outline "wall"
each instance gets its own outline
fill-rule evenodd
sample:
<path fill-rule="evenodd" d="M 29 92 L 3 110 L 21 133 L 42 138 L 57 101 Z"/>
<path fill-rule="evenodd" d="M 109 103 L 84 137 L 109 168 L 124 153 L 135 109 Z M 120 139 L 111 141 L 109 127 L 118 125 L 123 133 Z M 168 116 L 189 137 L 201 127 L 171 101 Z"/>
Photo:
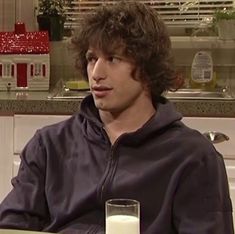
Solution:
<path fill-rule="evenodd" d="M 12 31 L 14 29 L 15 17 L 15 0 L 0 0 L 0 31 Z"/>
<path fill-rule="evenodd" d="M 33 31 L 37 30 L 36 13 L 36 9 L 38 2 L 37 0 L 0 0 L 0 31 L 13 31 L 15 22 L 20 21 L 25 23 L 26 25 L 26 30 L 29 31 Z"/>
<path fill-rule="evenodd" d="M 64 80 L 62 81 L 69 80 L 74 80 L 81 79 L 75 66 L 75 55 L 76 55 L 74 51 L 71 47 L 70 38 L 67 38 L 62 41 L 58 42 L 54 41 L 55 42 L 50 42 L 50 62 L 51 68 L 50 73 L 51 71 L 50 83 L 50 87 L 54 87 L 54 85 L 60 80 Z"/>

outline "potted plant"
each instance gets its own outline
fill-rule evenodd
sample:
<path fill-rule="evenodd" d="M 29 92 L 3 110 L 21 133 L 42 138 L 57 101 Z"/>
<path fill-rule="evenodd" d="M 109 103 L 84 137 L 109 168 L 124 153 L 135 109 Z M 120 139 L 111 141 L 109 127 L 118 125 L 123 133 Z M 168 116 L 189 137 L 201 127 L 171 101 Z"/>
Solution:
<path fill-rule="evenodd" d="M 229 10 L 219 10 L 214 13 L 214 22 L 218 30 L 218 34 L 220 39 L 228 40 L 229 39 L 235 39 L 235 9 L 231 9 Z"/>
<path fill-rule="evenodd" d="M 37 17 L 37 21 L 39 26 L 39 30 L 42 31 L 48 31 L 49 35 L 50 41 L 59 41 L 63 39 L 64 29 L 64 23 L 66 18 L 65 15 L 65 6 L 69 5 L 71 2 L 71 0 L 39 0 L 39 14 Z"/>

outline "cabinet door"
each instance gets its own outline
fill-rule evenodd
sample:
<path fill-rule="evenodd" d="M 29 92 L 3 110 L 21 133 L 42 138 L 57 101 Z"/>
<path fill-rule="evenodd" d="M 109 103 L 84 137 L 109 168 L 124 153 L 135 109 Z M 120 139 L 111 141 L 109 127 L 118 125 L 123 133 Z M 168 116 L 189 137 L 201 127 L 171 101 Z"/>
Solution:
<path fill-rule="evenodd" d="M 232 202 L 234 208 L 233 209 L 234 211 L 235 205 L 235 160 L 225 160 L 225 162 L 228 178 L 230 190 L 230 195 Z M 234 225 L 235 223 L 235 215 L 234 213 L 233 217 Z"/>
<path fill-rule="evenodd" d="M 70 117 L 70 115 L 15 115 L 14 118 L 14 152 L 15 154 L 19 154 L 25 145 L 35 133 L 37 129 L 39 129 L 47 125 L 50 125 L 64 120 Z"/>
<path fill-rule="evenodd" d="M 69 115 L 15 115 L 14 118 L 14 132 L 13 136 L 14 140 L 13 151 L 14 155 L 13 159 L 11 163 L 12 167 L 12 170 L 11 177 L 13 177 L 17 175 L 20 163 L 20 159 L 19 155 L 21 151 L 29 140 L 32 138 L 36 131 L 36 130 L 48 125 L 49 125 L 65 120 L 71 116 Z"/>
<path fill-rule="evenodd" d="M 0 203 L 2 200 L 10 190 L 11 189 L 11 185 L 10 181 L 12 176 L 11 170 L 12 166 L 13 146 L 13 117 L 9 116 L 0 116 Z"/>
<path fill-rule="evenodd" d="M 33 136 L 37 129 L 47 125 L 53 124 L 57 122 L 62 121 L 70 117 L 70 115 L 63 115 L 59 116 L 53 115 L 17 115 L 13 116 L 0 116 L 0 186 L 0 203 L 3 199 L 12 188 L 11 183 L 11 178 L 17 175 L 20 163 L 20 159 L 19 155 L 21 151 L 30 138 Z"/>
<path fill-rule="evenodd" d="M 228 136 L 230 140 L 215 144 L 214 145 L 219 152 L 224 156 L 226 168 L 230 190 L 230 195 L 232 202 L 234 208 L 235 206 L 235 147 L 234 149 L 235 143 L 235 118 L 216 118 L 196 117 L 185 117 L 184 119 L 183 117 L 183 122 L 190 127 L 195 129 L 201 132 L 202 133 L 204 133 L 208 131 L 215 131 L 220 132 Z M 235 225 L 235 216 L 233 213 L 233 219 Z"/>
<path fill-rule="evenodd" d="M 225 134 L 229 139 L 219 143 L 214 144 L 215 148 L 226 158 L 234 158 L 235 160 L 235 152 L 234 148 L 235 144 L 235 118 L 216 118 L 210 117 L 212 118 L 206 117 L 183 117 L 183 122 L 190 127 L 196 129 L 202 133 L 205 133 L 209 131 L 214 131 L 216 132 Z"/>

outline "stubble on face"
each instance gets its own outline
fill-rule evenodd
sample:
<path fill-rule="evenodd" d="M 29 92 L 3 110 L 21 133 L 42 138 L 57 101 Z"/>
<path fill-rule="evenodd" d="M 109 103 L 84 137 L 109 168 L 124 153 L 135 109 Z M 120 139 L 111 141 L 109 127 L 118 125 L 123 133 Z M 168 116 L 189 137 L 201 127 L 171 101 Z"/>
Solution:
<path fill-rule="evenodd" d="M 108 77 L 107 83 L 111 84 L 113 90 L 109 91 L 108 95 L 102 98 L 96 97 L 93 92 L 93 95 L 96 107 L 101 111 L 107 111 L 111 113 L 116 114 L 124 111 L 137 103 L 138 103 L 138 99 L 141 99 L 145 93 L 144 90 L 145 89 L 143 84 L 139 79 L 135 78 L 133 78 L 133 68 L 134 70 L 133 64 L 128 64 L 128 66 L 126 66 L 124 74 L 120 74 L 120 77 L 116 76 L 112 77 L 112 74 L 109 74 Z"/>

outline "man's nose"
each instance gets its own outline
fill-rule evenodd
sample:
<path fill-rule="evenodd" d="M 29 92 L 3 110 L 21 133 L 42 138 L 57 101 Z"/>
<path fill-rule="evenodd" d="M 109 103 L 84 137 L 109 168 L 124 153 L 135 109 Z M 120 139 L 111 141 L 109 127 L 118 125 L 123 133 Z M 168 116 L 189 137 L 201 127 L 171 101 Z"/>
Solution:
<path fill-rule="evenodd" d="M 105 59 L 99 58 L 98 58 L 93 68 L 92 74 L 92 78 L 97 81 L 97 80 L 104 79 L 105 79 L 106 75 L 106 64 L 104 60 Z"/>

